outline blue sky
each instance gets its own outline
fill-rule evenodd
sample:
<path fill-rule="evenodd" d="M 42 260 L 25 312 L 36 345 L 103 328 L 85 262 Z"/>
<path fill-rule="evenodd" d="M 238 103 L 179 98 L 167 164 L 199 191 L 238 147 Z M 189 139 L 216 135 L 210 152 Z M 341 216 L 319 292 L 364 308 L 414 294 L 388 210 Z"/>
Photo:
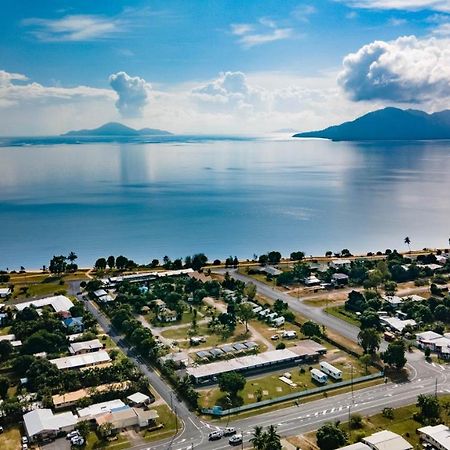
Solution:
<path fill-rule="evenodd" d="M 162 126 L 181 132 L 263 132 L 279 126 L 300 129 L 323 126 L 387 104 L 433 110 L 443 107 L 448 99 L 450 57 L 447 50 L 450 31 L 450 0 L 188 0 L 140 1 L 82 0 L 61 1 L 4 0 L 2 4 L 0 52 L 0 134 L 44 134 L 60 132 L 70 128 L 96 126 L 107 120 L 121 120 L 132 125 Z"/>

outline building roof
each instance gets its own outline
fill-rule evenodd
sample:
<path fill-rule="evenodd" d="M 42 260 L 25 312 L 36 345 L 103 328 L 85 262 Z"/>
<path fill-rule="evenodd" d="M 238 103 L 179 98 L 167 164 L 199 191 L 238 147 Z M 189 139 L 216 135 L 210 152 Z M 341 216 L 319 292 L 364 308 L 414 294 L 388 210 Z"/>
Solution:
<path fill-rule="evenodd" d="M 345 279 L 345 280 L 349 278 L 350 277 L 346 274 L 342 273 L 336 273 L 332 275 L 332 279 L 343 279 L 341 280 Z"/>
<path fill-rule="evenodd" d="M 0 288 L 0 295 L 4 295 L 5 296 L 11 294 L 12 290 L 10 288 L 6 287 L 7 288 L 4 287 Z"/>
<path fill-rule="evenodd" d="M 363 438 L 362 441 L 367 444 L 374 447 L 378 450 L 408 450 L 413 448 L 413 446 L 401 436 L 388 430 L 384 430 L 379 432 L 375 433 L 370 436 Z"/>
<path fill-rule="evenodd" d="M 401 300 L 408 301 L 418 302 L 426 300 L 425 298 L 419 295 L 415 294 L 411 295 L 403 296 Z"/>
<path fill-rule="evenodd" d="M 63 320 L 63 324 L 67 327 L 79 326 L 83 326 L 83 318 L 81 317 L 71 317 Z"/>
<path fill-rule="evenodd" d="M 390 327 L 400 332 L 408 325 L 415 326 L 417 325 L 416 321 L 411 319 L 403 320 L 399 319 L 395 317 L 380 317 L 380 321 L 386 324 Z"/>
<path fill-rule="evenodd" d="M 91 405 L 87 407 L 78 410 L 77 413 L 80 418 L 93 417 L 102 414 L 107 413 L 124 408 L 127 408 L 127 406 L 122 400 L 118 399 L 107 401 Z"/>
<path fill-rule="evenodd" d="M 90 340 L 82 342 L 73 342 L 69 347 L 69 352 L 72 354 L 76 354 L 80 352 L 81 351 L 89 351 L 101 349 L 103 348 L 103 344 L 98 340 L 100 339 L 92 339 L 94 340 Z"/>
<path fill-rule="evenodd" d="M 432 341 L 437 339 L 442 338 L 442 335 L 437 333 L 433 331 L 423 331 L 425 332 L 417 333 L 416 336 L 417 340 L 424 341 Z"/>
<path fill-rule="evenodd" d="M 36 308 L 41 308 L 45 306 L 51 306 L 55 312 L 65 311 L 69 311 L 74 305 L 66 296 L 62 295 L 58 295 L 56 296 L 48 297 L 36 300 L 16 304 L 15 306 L 17 310 L 21 311 L 27 307 L 31 307 L 32 306 Z"/>
<path fill-rule="evenodd" d="M 393 305 L 398 305 L 403 303 L 403 299 L 398 296 L 392 295 L 394 296 L 382 296 L 382 298 L 390 304 Z"/>
<path fill-rule="evenodd" d="M 351 264 L 351 260 L 347 259 L 339 259 L 337 260 L 333 260 L 332 259 L 331 264 L 336 265 L 349 265 Z"/>
<path fill-rule="evenodd" d="M 127 399 L 136 404 L 144 403 L 149 401 L 150 399 L 150 397 L 140 392 L 137 392 L 133 394 L 128 396 Z"/>
<path fill-rule="evenodd" d="M 107 291 L 103 289 L 99 289 L 93 292 L 94 296 L 98 297 L 96 298 L 102 297 L 108 295 Z"/>
<path fill-rule="evenodd" d="M 54 415 L 50 409 L 37 409 L 27 413 L 23 416 L 25 428 L 29 437 L 31 437 L 45 431 L 56 431 L 69 426 L 77 424 L 77 417 L 71 412 L 67 412 Z"/>
<path fill-rule="evenodd" d="M 359 442 L 339 448 L 338 450 L 370 450 L 370 448 L 368 445 L 361 442 Z"/>
<path fill-rule="evenodd" d="M 107 351 L 101 350 L 101 351 L 58 358 L 49 361 L 56 365 L 60 370 L 65 369 L 74 369 L 90 365 L 98 364 L 111 361 L 109 355 Z"/>
<path fill-rule="evenodd" d="M 433 440 L 437 442 L 442 448 L 446 449 L 450 449 L 450 431 L 449 427 L 442 424 L 439 425 L 422 427 L 417 430 L 420 434 L 423 434 L 429 437 Z"/>

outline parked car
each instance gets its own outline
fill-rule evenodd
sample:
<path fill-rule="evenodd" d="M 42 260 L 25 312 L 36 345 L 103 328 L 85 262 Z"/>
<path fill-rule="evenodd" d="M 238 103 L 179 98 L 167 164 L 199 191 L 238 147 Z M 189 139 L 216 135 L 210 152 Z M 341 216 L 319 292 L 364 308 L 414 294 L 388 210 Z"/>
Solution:
<path fill-rule="evenodd" d="M 223 434 L 224 433 L 220 430 L 210 432 L 208 436 L 209 440 L 218 440 L 222 438 Z"/>
<path fill-rule="evenodd" d="M 280 339 L 280 336 L 277 334 L 271 336 L 271 340 L 276 340 Z"/>
<path fill-rule="evenodd" d="M 22 444 L 28 444 L 28 438 L 26 436 L 22 436 L 21 441 Z"/>
<path fill-rule="evenodd" d="M 242 443 L 243 439 L 243 438 L 242 434 L 236 434 L 232 436 L 231 436 L 229 440 L 229 444 L 232 445 L 237 445 Z"/>
<path fill-rule="evenodd" d="M 4 430 L 2 426 L 0 426 L 0 434 L 4 432 Z"/>
<path fill-rule="evenodd" d="M 80 437 L 82 436 L 78 436 L 71 439 L 71 444 L 74 446 L 80 446 L 84 445 L 84 438 Z"/>
<path fill-rule="evenodd" d="M 28 450 L 28 444 L 22 444 L 22 450 Z"/>
<path fill-rule="evenodd" d="M 233 427 L 226 427 L 223 431 L 223 436 L 230 436 L 236 434 L 236 429 Z"/>
<path fill-rule="evenodd" d="M 77 430 L 75 430 L 70 432 L 66 435 L 66 439 L 71 440 L 71 439 L 76 437 L 80 437 L 79 431 Z"/>

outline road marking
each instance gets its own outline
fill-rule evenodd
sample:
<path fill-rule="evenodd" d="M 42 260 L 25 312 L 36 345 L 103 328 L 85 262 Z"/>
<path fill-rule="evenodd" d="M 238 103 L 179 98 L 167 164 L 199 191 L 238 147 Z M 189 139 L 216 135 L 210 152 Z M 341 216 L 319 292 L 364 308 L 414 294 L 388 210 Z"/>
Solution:
<path fill-rule="evenodd" d="M 332 408 L 330 412 L 333 413 L 335 410 L 335 408 Z"/>
<path fill-rule="evenodd" d="M 433 362 L 431 363 L 433 367 L 436 367 L 436 364 Z"/>
<path fill-rule="evenodd" d="M 324 410 L 322 413 L 324 416 L 327 412 L 327 410 Z"/>
<path fill-rule="evenodd" d="M 441 365 L 438 366 L 443 370 L 445 370 L 445 367 Z"/>
<path fill-rule="evenodd" d="M 338 410 L 338 411 L 342 411 L 342 408 L 344 407 L 340 406 Z"/>
<path fill-rule="evenodd" d="M 317 412 L 313 415 L 317 417 L 319 413 L 320 412 Z"/>

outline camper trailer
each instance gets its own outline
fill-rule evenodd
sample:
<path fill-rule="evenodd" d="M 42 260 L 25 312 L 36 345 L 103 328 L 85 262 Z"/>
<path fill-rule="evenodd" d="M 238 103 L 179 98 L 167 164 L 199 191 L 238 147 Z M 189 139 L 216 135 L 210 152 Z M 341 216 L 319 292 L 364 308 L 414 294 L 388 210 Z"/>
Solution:
<path fill-rule="evenodd" d="M 328 378 L 326 374 L 321 371 L 317 369 L 313 368 L 310 373 L 311 373 L 311 378 L 317 382 L 321 384 L 325 384 L 327 382 Z"/>
<path fill-rule="evenodd" d="M 335 380 L 341 380 L 342 378 L 342 371 L 338 369 L 332 365 L 327 362 L 324 361 L 320 363 L 320 370 L 324 373 L 330 376 Z"/>

